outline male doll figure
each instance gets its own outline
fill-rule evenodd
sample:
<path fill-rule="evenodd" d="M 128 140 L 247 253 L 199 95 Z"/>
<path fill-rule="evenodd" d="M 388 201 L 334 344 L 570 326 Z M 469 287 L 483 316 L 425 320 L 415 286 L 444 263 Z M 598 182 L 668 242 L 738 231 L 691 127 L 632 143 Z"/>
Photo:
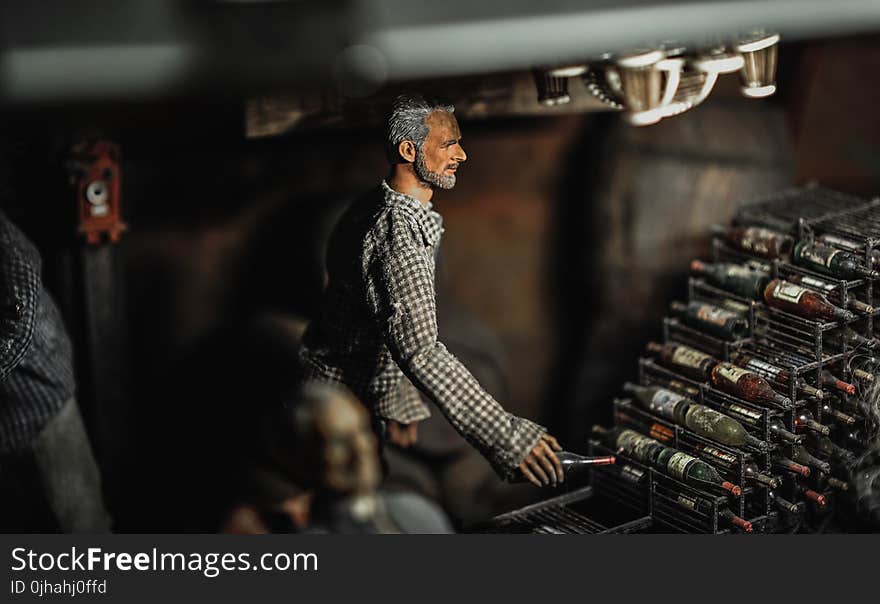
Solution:
<path fill-rule="evenodd" d="M 417 422 L 430 416 L 413 385 L 434 401 L 457 431 L 486 458 L 500 476 L 510 480 L 522 475 L 537 486 L 559 483 L 564 478 L 561 465 L 553 451 L 562 448 L 541 426 L 506 412 L 479 384 L 468 370 L 438 341 L 434 285 L 435 257 L 443 230 L 441 216 L 432 209 L 431 199 L 435 188 L 450 189 L 455 185 L 457 168 L 467 157 L 460 143 L 461 135 L 451 106 L 430 103 L 417 94 L 396 97 L 386 127 L 386 149 L 391 166 L 389 177 L 353 204 L 342 217 L 329 242 L 327 254 L 328 283 L 320 316 L 307 329 L 301 354 L 303 377 L 345 384 L 370 410 L 378 432 L 403 447 L 415 442 Z"/>

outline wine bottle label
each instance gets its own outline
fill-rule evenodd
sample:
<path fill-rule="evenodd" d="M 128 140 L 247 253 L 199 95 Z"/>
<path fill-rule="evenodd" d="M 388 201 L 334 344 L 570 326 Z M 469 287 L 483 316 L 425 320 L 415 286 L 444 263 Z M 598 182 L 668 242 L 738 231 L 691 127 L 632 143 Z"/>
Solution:
<path fill-rule="evenodd" d="M 674 437 L 674 433 L 672 429 L 655 422 L 652 425 L 649 431 L 650 436 L 655 439 L 665 443 L 672 441 Z"/>
<path fill-rule="evenodd" d="M 666 468 L 668 473 L 672 476 L 680 480 L 684 480 L 686 468 L 692 462 L 697 459 L 683 452 L 677 452 L 668 459 Z"/>
<path fill-rule="evenodd" d="M 631 455 L 638 460 L 642 461 L 644 463 L 649 463 L 651 458 L 650 454 L 653 449 L 661 445 L 655 440 L 647 437 L 643 437 L 643 440 L 641 440 L 634 445 L 631 451 Z"/>
<path fill-rule="evenodd" d="M 761 360 L 752 358 L 746 364 L 749 369 L 768 377 L 774 378 L 783 370 L 771 364 Z"/>
<path fill-rule="evenodd" d="M 711 446 L 702 446 L 702 451 L 711 457 L 716 459 L 725 464 L 725 466 L 730 466 L 736 464 L 737 460 L 736 456 Z"/>
<path fill-rule="evenodd" d="M 695 499 L 682 494 L 680 494 L 677 499 L 677 501 L 681 506 L 692 510 L 696 510 L 697 503 Z"/>
<path fill-rule="evenodd" d="M 735 384 L 741 377 L 751 374 L 748 370 L 736 366 L 729 363 L 722 363 L 717 366 L 715 370 L 722 378 Z"/>
<path fill-rule="evenodd" d="M 739 318 L 736 314 L 718 307 L 716 307 L 709 305 L 700 305 L 697 309 L 695 314 L 697 318 L 705 322 L 712 323 L 722 327 L 724 327 L 729 320 Z"/>
<path fill-rule="evenodd" d="M 819 237 L 819 240 L 825 243 L 837 246 L 846 250 L 858 252 L 863 250 L 863 246 L 857 242 L 837 236 L 829 234 L 826 234 Z"/>
<path fill-rule="evenodd" d="M 711 357 L 694 349 L 683 346 L 678 346 L 672 356 L 672 362 L 677 365 L 691 367 L 698 370 L 702 370 L 702 364 L 707 361 L 711 361 Z"/>
<path fill-rule="evenodd" d="M 729 411 L 738 415 L 753 424 L 758 422 L 761 418 L 761 413 L 749 409 L 736 404 L 730 404 L 728 408 Z"/>
<path fill-rule="evenodd" d="M 733 300 L 731 299 L 725 299 L 723 303 L 725 307 L 730 309 L 739 316 L 741 316 L 748 312 L 749 306 Z"/>
<path fill-rule="evenodd" d="M 738 265 L 730 265 L 725 272 L 727 277 L 735 279 L 739 279 L 750 278 L 754 276 L 754 272 L 746 267 Z"/>
<path fill-rule="evenodd" d="M 650 410 L 663 417 L 670 419 L 674 419 L 674 409 L 679 402 L 686 398 L 666 389 L 659 389 L 653 396 L 649 405 Z"/>
<path fill-rule="evenodd" d="M 771 245 L 776 236 L 772 231 L 758 227 L 750 227 L 745 230 L 740 241 L 740 246 L 743 250 L 750 251 L 759 255 L 769 256 L 771 252 Z"/>
<path fill-rule="evenodd" d="M 655 440 L 640 434 L 632 430 L 625 430 L 618 436 L 617 443 L 617 447 L 628 453 L 637 459 L 642 460 L 646 459 L 647 450 L 651 445 L 656 444 Z"/>
<path fill-rule="evenodd" d="M 628 451 L 633 447 L 636 442 L 644 437 L 631 430 L 624 430 L 619 434 L 615 445 L 620 449 Z"/>
<path fill-rule="evenodd" d="M 802 297 L 808 290 L 797 285 L 782 281 L 779 281 L 775 287 L 772 294 L 773 297 L 778 299 L 796 304 L 800 303 Z"/>
<path fill-rule="evenodd" d="M 746 262 L 747 266 L 752 269 L 767 273 L 769 274 L 772 270 L 772 268 L 769 264 L 753 259 L 751 259 Z"/>
<path fill-rule="evenodd" d="M 815 265 L 830 268 L 833 258 L 837 255 L 842 252 L 836 249 L 823 246 L 814 245 L 810 246 L 803 246 L 800 251 L 800 257 Z"/>
<path fill-rule="evenodd" d="M 802 285 L 827 292 L 834 290 L 836 286 L 833 284 L 808 276 L 803 276 L 800 281 Z"/>

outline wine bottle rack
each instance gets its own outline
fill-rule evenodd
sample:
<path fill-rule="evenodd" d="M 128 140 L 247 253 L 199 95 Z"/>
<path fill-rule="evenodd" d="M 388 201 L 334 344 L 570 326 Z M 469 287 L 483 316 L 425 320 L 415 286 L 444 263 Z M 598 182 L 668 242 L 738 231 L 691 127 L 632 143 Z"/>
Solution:
<path fill-rule="evenodd" d="M 739 497 L 686 484 L 609 448 L 600 440 L 588 440 L 588 452 L 593 455 L 615 454 L 618 464 L 594 468 L 590 474 L 590 493 L 609 499 L 615 507 L 630 511 L 638 520 L 622 524 L 626 529 L 589 530 L 556 511 L 550 515 L 560 520 L 558 528 L 542 524 L 540 532 L 626 532 L 641 530 L 720 534 L 740 531 L 729 523 L 727 511 L 750 522 L 755 532 L 822 531 L 840 504 L 857 510 L 859 504 L 852 483 L 852 469 L 834 460 L 827 475 L 798 455 L 800 445 L 792 445 L 780 437 L 779 422 L 786 432 L 805 435 L 812 429 L 828 429 L 830 441 L 863 457 L 880 456 L 858 444 L 868 435 L 880 434 L 880 412 L 865 409 L 853 364 L 873 354 L 863 348 L 874 339 L 874 317 L 859 310 L 874 305 L 874 281 L 839 279 L 792 263 L 788 257 L 770 259 L 749 255 L 716 236 L 711 243 L 712 261 L 737 264 L 766 273 L 768 280 L 780 278 L 820 291 L 834 305 L 854 311 L 853 319 L 842 321 L 815 321 L 766 305 L 759 291 L 753 299 L 733 294 L 701 277 L 690 277 L 685 302 L 702 302 L 741 312 L 748 324 L 747 333 L 727 338 L 705 332 L 698 323 L 676 317 L 663 318 L 663 343 L 687 345 L 726 362 L 742 353 L 786 372 L 776 377 L 768 366 L 754 370 L 794 403 L 790 407 L 751 402 L 718 390 L 708 381 L 685 376 L 646 357 L 638 360 L 638 384 L 669 389 L 740 421 L 748 433 L 767 444 L 765 448 L 727 446 L 649 412 L 632 399 L 624 397 L 614 400 L 614 427 L 632 429 L 712 465 L 723 478 L 743 488 Z M 762 226 L 791 237 L 798 242 L 818 239 L 857 255 L 865 266 L 872 266 L 880 243 L 880 199 L 867 200 L 817 187 L 786 190 L 742 206 L 733 223 L 739 226 Z M 773 461 L 780 456 L 811 467 L 809 476 L 783 471 Z M 778 488 L 746 479 L 745 464 L 753 464 L 760 473 L 778 478 Z M 855 395 L 827 384 L 826 373 L 856 387 Z M 822 458 L 819 446 L 829 443 L 812 437 L 804 441 L 814 457 Z M 533 513 L 559 498 L 517 511 Z M 718 450 L 722 459 L 700 454 L 708 446 Z M 820 426 L 803 422 L 806 411 Z M 846 338 L 849 329 L 865 340 Z M 822 397 L 804 385 L 822 391 Z M 857 422 L 855 426 L 845 425 L 844 420 Z M 825 505 L 814 501 L 822 495 Z"/>
<path fill-rule="evenodd" d="M 845 435 L 870 423 L 870 416 L 851 429 L 832 413 L 824 413 L 825 406 L 858 418 L 854 396 L 823 383 L 823 373 L 828 371 L 843 381 L 859 386 L 850 367 L 853 360 L 866 355 L 866 351 L 843 336 L 849 330 L 870 340 L 874 337 L 874 317 L 857 311 L 849 321 L 815 321 L 766 305 L 762 299 L 748 299 L 715 286 L 704 278 L 691 277 L 685 302 L 697 301 L 740 310 L 748 323 L 748 333 L 735 339 L 723 339 L 675 316 L 663 319 L 663 343 L 687 345 L 726 362 L 740 352 L 787 372 L 776 379 L 768 368 L 757 373 L 795 403 L 792 408 L 752 403 L 716 389 L 708 382 L 693 379 L 666 368 L 647 358 L 639 359 L 638 381 L 641 385 L 668 388 L 739 420 L 750 434 L 770 444 L 766 451 L 724 446 L 649 413 L 627 398 L 614 401 L 614 426 L 636 430 L 712 464 L 725 479 L 745 487 L 739 500 L 715 493 L 699 492 L 703 499 L 717 498 L 710 515 L 680 508 L 674 497 L 696 490 L 651 470 L 650 512 L 657 522 L 684 532 L 729 532 L 730 528 L 719 522 L 718 511 L 726 506 L 737 515 L 751 521 L 757 531 L 794 531 L 823 525 L 842 494 L 829 488 L 829 476 L 845 481 L 851 478 L 846 468 L 834 463 L 828 476 L 812 467 L 809 478 L 777 470 L 772 461 L 774 454 L 796 459 L 794 446 L 778 438 L 769 425 L 778 420 L 788 432 L 807 434 L 800 418 L 807 410 L 815 421 L 830 428 L 830 439 L 840 447 L 855 448 Z M 792 189 L 742 207 L 734 223 L 741 226 L 762 226 L 789 235 L 800 241 L 829 235 L 843 239 L 868 267 L 880 241 L 880 199 L 868 201 L 822 188 Z M 768 280 L 778 278 L 816 288 L 838 307 L 854 309 L 863 308 L 852 300 L 873 307 L 873 281 L 864 279 L 843 280 L 791 263 L 787 257 L 768 259 L 744 253 L 717 236 L 712 242 L 712 261 L 734 263 L 767 273 Z M 782 509 L 764 485 L 746 485 L 743 462 L 752 461 L 761 472 L 779 477 L 781 485 L 772 492 L 795 505 L 796 511 Z M 735 459 L 734 471 L 699 455 L 700 444 L 713 446 Z M 613 471 L 596 468 L 594 474 L 601 477 L 596 488 L 615 481 Z M 824 508 L 805 496 L 805 487 L 825 497 Z M 822 391 L 822 399 L 803 395 L 803 384 Z M 813 455 L 819 457 L 811 439 L 807 439 Z"/>

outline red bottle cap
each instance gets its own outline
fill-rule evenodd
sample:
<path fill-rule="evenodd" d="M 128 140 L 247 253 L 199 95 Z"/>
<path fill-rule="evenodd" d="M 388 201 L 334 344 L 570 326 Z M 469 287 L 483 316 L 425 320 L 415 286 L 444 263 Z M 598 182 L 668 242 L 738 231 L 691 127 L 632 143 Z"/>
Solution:
<path fill-rule="evenodd" d="M 856 393 L 856 389 L 854 385 L 840 380 L 835 380 L 835 387 L 842 391 L 843 391 L 850 395 L 854 395 Z"/>
<path fill-rule="evenodd" d="M 821 494 L 813 490 L 809 489 L 805 489 L 804 493 L 806 497 L 816 502 L 820 507 L 824 507 L 827 503 L 826 498 Z"/>
<path fill-rule="evenodd" d="M 734 484 L 727 481 L 724 481 L 721 486 L 724 489 L 728 491 L 733 495 L 737 497 L 741 495 L 742 491 L 740 487 Z"/>
<path fill-rule="evenodd" d="M 744 519 L 734 515 L 732 519 L 732 523 L 736 526 L 740 528 L 747 533 L 753 533 L 753 527 L 752 523 Z"/>

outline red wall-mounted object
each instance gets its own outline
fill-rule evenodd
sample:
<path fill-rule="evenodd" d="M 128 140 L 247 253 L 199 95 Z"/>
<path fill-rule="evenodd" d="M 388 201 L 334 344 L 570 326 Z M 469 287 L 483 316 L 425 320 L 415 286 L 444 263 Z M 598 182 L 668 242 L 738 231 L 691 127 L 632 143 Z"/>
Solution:
<path fill-rule="evenodd" d="M 105 236 L 113 243 L 118 242 L 122 233 L 127 230 L 127 225 L 121 220 L 121 190 L 120 153 L 118 147 L 112 142 L 100 140 L 95 142 L 78 144 L 72 150 L 71 158 L 73 166 L 72 178 L 77 197 L 78 217 L 78 231 L 85 236 L 88 243 L 94 245 L 100 244 Z"/>

